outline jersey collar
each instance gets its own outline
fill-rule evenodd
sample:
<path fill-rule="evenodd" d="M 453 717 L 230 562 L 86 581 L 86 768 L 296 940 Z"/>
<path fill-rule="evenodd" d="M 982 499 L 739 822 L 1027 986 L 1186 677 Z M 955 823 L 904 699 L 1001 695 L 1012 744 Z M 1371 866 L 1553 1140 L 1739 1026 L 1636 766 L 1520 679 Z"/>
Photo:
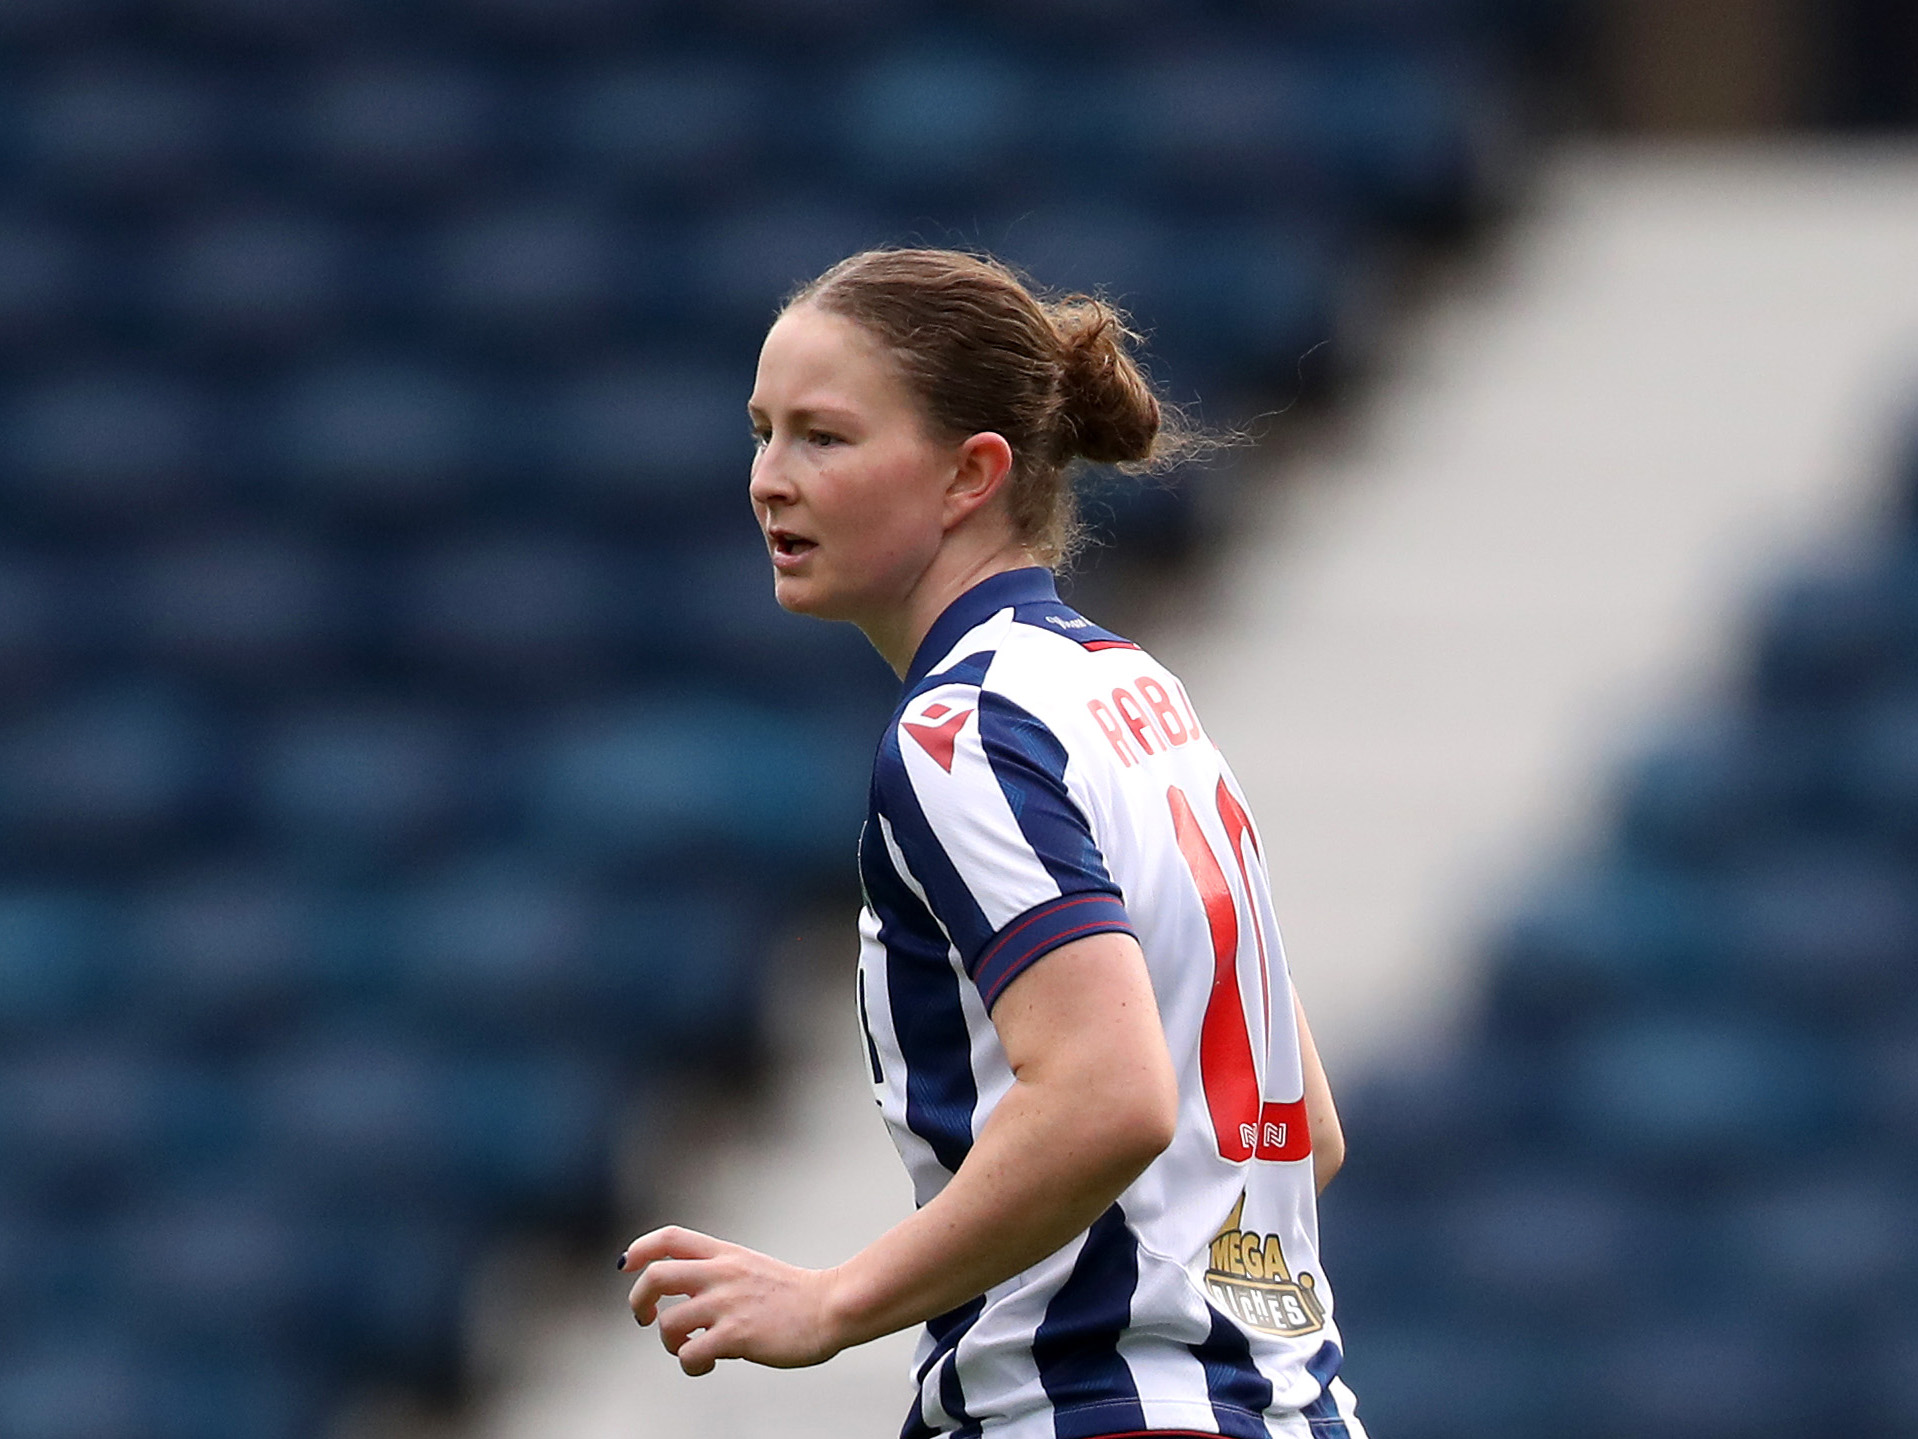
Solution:
<path fill-rule="evenodd" d="M 904 681 L 908 691 L 917 685 L 957 642 L 960 637 L 992 615 L 1013 605 L 1059 600 L 1054 574 L 1047 568 L 1034 566 L 1005 571 L 989 576 L 960 595 L 942 612 L 918 647 Z"/>

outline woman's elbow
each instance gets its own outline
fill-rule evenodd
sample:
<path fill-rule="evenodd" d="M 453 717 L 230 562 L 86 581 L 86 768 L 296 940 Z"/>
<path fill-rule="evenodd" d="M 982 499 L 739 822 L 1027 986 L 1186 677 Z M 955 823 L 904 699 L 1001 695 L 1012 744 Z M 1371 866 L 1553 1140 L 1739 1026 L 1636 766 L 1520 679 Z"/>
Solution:
<path fill-rule="evenodd" d="M 1328 1133 L 1314 1136 L 1312 1158 L 1314 1179 L 1317 1192 L 1322 1194 L 1345 1163 L 1346 1147 L 1342 1131 L 1335 1126 Z"/>
<path fill-rule="evenodd" d="M 1166 1074 L 1126 1090 L 1117 1140 L 1119 1148 L 1141 1171 L 1170 1147 L 1177 1133 L 1179 1106 L 1177 1087 L 1168 1067 Z"/>

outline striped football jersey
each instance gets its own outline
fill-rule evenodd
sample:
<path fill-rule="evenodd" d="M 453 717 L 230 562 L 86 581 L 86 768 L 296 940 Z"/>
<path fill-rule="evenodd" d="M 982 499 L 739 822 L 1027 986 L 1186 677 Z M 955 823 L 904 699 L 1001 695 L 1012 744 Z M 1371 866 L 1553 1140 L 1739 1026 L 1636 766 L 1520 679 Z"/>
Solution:
<path fill-rule="evenodd" d="M 1147 963 L 1179 1082 L 1179 1120 L 1174 1141 L 1087 1231 L 1050 1257 L 927 1325 L 915 1357 L 918 1400 L 904 1434 L 1076 1439 L 1158 1432 L 1360 1439 L 1317 1245 L 1316 1205 L 1298 1033 L 1257 835 L 1240 790 L 1177 679 L 1136 646 L 1097 627 L 1060 601 L 1050 571 L 1033 568 L 992 575 L 952 603 L 920 646 L 877 757 L 859 859 L 865 896 L 857 999 L 876 1096 L 922 1205 L 948 1182 L 1013 1079 L 989 1015 L 1017 975 L 1057 946 L 1103 931 L 1136 935 Z"/>

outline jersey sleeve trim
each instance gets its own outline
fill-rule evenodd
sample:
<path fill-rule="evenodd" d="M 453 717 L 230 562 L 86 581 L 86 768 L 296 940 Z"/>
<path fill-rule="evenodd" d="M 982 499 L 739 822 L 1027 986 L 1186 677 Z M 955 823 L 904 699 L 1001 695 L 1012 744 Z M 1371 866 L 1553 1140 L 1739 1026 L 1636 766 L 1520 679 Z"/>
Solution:
<path fill-rule="evenodd" d="M 1103 932 L 1136 935 L 1121 897 L 1108 892 L 1077 892 L 1041 903 L 1006 925 L 981 952 L 971 973 L 988 1013 L 1011 981 L 1050 951 L 1078 939 Z"/>

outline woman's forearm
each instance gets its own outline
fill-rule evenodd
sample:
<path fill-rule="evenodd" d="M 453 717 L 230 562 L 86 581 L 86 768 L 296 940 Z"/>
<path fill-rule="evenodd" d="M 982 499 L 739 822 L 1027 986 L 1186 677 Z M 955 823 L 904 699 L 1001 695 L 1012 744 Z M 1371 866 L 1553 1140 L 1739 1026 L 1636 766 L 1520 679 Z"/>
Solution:
<path fill-rule="evenodd" d="M 1329 1084 L 1300 999 L 1294 990 L 1294 1009 L 1304 1080 L 1304 1098 L 1313 1148 L 1312 1157 L 1316 1191 L 1322 1193 L 1344 1163 L 1345 1141 Z"/>
<path fill-rule="evenodd" d="M 860 1343 L 941 1314 L 1045 1258 L 1091 1225 L 1164 1147 L 1164 1137 L 1147 1121 L 1106 1125 L 1090 1132 L 1084 1113 L 1035 1088 L 1016 1084 L 997 1108 L 957 1174 L 937 1197 L 831 1272 L 829 1308 L 838 1326 L 835 1348 Z"/>
<path fill-rule="evenodd" d="M 829 1309 L 841 1329 L 841 1345 L 859 1343 L 945 1312 L 1048 1256 L 1091 1225 L 1171 1141 L 1177 1118 L 1176 1084 L 1144 965 L 1130 937 L 1102 934 L 1060 949 L 1015 981 L 994 1013 L 1017 1077 L 949 1184 L 927 1204 L 830 1273 Z M 1061 1014 L 1077 1019 L 1069 1031 L 1056 1027 Z"/>
<path fill-rule="evenodd" d="M 689 1374 L 708 1373 L 719 1359 L 737 1357 L 782 1367 L 818 1363 L 846 1347 L 939 1315 L 1029 1267 L 1087 1228 L 1172 1140 L 1178 1111 L 1177 1085 L 1142 956 L 1128 934 L 1098 934 L 1061 947 L 1013 980 L 1000 999 L 993 1016 L 1014 1079 L 955 1175 L 930 1202 L 845 1263 L 830 1270 L 802 1269 L 726 1241 L 671 1225 L 638 1238 L 621 1256 L 620 1268 L 637 1275 L 629 1300 L 639 1323 L 660 1325 L 662 1340 Z M 677 1294 L 684 1302 L 662 1308 L 660 1300 Z"/>

